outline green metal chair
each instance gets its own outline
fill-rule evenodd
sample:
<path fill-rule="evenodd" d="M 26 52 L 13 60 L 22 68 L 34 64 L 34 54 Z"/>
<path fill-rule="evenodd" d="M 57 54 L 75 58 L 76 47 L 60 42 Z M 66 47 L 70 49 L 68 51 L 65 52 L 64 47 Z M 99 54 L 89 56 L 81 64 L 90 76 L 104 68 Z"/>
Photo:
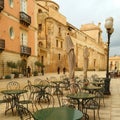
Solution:
<path fill-rule="evenodd" d="M 30 81 L 28 79 L 28 84 L 22 89 L 27 90 L 27 92 L 21 95 L 19 99 L 19 104 L 26 105 L 28 109 L 29 106 L 27 105 L 31 104 L 32 106 L 33 112 L 34 110 L 34 106 L 37 110 L 37 108 L 34 103 L 34 94 L 36 93 L 35 90 L 36 88 L 32 85 Z"/>
<path fill-rule="evenodd" d="M 99 104 L 96 100 L 92 99 L 88 99 L 90 100 L 86 100 L 84 103 L 84 107 L 82 108 L 86 111 L 84 113 L 88 114 L 87 111 L 88 110 L 93 110 L 93 116 L 94 114 L 93 118 L 94 117 L 93 119 L 95 120 L 95 112 L 97 109 L 98 119 L 100 120 L 99 112 L 100 106 Z"/>
<path fill-rule="evenodd" d="M 20 120 L 39 120 L 36 118 L 35 117 L 27 108 L 22 105 L 17 105 L 17 108 L 18 114 L 20 118 Z"/>

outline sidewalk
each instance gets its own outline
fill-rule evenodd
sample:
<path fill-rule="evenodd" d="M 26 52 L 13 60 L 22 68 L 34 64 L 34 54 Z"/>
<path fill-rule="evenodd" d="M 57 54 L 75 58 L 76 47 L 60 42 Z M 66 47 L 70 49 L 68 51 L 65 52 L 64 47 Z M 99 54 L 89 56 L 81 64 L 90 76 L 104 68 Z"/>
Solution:
<path fill-rule="evenodd" d="M 101 106 L 100 111 L 100 120 L 120 120 L 120 78 L 112 78 L 111 80 L 110 87 L 111 95 L 107 96 L 105 96 L 105 107 L 103 106 Z M 51 76 L 56 76 L 58 77 L 63 74 L 62 73 L 58 75 L 57 73 L 48 73 L 43 76 L 39 76 L 27 78 L 26 77 L 22 78 L 14 79 L 14 80 L 19 82 L 21 86 L 21 88 L 25 86 L 26 83 L 27 85 L 27 80 L 30 80 L 33 84 L 34 79 L 37 78 L 44 78 L 48 77 L 49 78 Z M 8 112 L 6 116 L 4 114 L 5 105 L 3 104 L 1 104 L 0 107 L 0 120 L 19 120 L 19 117 L 15 116 L 12 115 L 11 112 Z M 5 89 L 6 85 L 10 80 L 11 82 L 11 79 L 7 80 L 0 80 L 0 90 L 1 90 Z M 88 77 L 92 75 L 93 74 L 98 74 L 98 76 L 103 77 L 105 77 L 105 72 L 98 72 L 94 71 L 96 72 L 88 72 Z M 84 73 L 80 72 L 76 72 L 76 75 L 81 75 Z M 90 120 L 94 120 L 92 119 L 93 113 L 94 112 L 91 112 Z M 1 95 L 0 97 L 1 99 Z"/>

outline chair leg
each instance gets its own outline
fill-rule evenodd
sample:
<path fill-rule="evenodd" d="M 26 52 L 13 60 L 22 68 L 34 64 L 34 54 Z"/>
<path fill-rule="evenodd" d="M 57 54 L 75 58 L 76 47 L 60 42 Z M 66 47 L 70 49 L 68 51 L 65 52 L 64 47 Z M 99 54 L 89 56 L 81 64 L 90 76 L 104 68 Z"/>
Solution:
<path fill-rule="evenodd" d="M 100 120 L 99 110 L 97 110 L 98 115 L 98 119 Z"/>
<path fill-rule="evenodd" d="M 83 116 L 81 120 L 89 120 L 89 115 L 85 113 L 83 113 Z"/>

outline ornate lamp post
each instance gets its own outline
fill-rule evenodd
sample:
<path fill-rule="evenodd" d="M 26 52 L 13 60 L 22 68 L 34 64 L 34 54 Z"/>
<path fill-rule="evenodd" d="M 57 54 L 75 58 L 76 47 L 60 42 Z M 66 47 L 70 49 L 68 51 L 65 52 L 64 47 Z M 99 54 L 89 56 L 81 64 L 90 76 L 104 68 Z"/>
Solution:
<path fill-rule="evenodd" d="M 109 95 L 110 95 L 110 89 L 109 91 L 110 86 L 110 82 L 109 71 L 109 47 L 110 41 L 110 37 L 114 30 L 113 27 L 113 19 L 114 18 L 110 17 L 106 19 L 105 22 L 105 26 L 108 36 L 108 41 L 107 54 L 107 64 L 106 68 L 107 66 L 106 70 L 106 74 L 105 85 L 105 89 L 104 94 Z"/>

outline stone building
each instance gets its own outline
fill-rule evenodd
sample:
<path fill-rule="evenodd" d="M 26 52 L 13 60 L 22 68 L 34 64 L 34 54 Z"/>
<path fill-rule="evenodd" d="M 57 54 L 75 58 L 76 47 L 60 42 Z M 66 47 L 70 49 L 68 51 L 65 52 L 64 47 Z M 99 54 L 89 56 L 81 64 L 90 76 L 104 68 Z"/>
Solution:
<path fill-rule="evenodd" d="M 67 58 L 67 57 L 64 44 L 66 34 L 69 30 L 72 39 L 74 43 L 76 58 L 76 68 L 78 68 L 81 70 L 83 70 L 83 50 L 85 46 L 87 46 L 89 50 L 90 54 L 89 59 L 89 64 L 88 69 L 91 70 L 105 70 L 106 58 L 106 45 L 103 41 L 101 36 L 102 32 L 100 28 L 100 23 L 97 24 L 99 25 L 95 25 L 92 23 L 84 25 L 83 24 L 79 30 L 70 23 L 68 23 L 66 17 L 59 13 L 59 5 L 58 5 L 54 2 L 50 0 L 45 1 L 39 0 L 37 0 L 38 6 L 38 23 L 39 29 L 38 34 L 39 56 L 40 61 L 43 61 L 46 67 L 46 72 L 55 72 L 59 66 L 61 70 L 61 72 L 64 67 L 66 67 L 68 71 Z"/>
<path fill-rule="evenodd" d="M 68 71 L 67 55 L 65 49 L 65 37 L 67 32 L 69 32 L 74 44 L 75 49 L 76 61 L 76 69 L 83 70 L 83 64 L 84 62 L 83 57 L 84 47 L 87 47 L 89 51 L 89 59 L 88 70 L 104 70 L 106 67 L 106 45 L 103 41 L 101 36 L 102 32 L 100 28 L 100 22 L 98 25 L 94 25 L 93 23 L 82 25 L 80 29 L 77 28 L 70 23 L 68 23 L 66 17 L 59 12 L 59 5 L 51 0 L 28 0 L 30 1 L 22 0 L 17 0 L 13 1 L 11 0 L 8 2 L 5 0 L 1 0 L 0 3 L 0 52 L 0 72 L 0 76 L 5 76 L 3 75 L 9 74 L 9 70 L 7 66 L 7 61 L 15 61 L 13 62 L 23 61 L 25 64 L 22 69 L 23 71 L 28 65 L 32 68 L 32 72 L 36 70 L 35 61 L 39 61 L 45 65 L 44 72 L 57 72 L 57 68 L 60 67 L 60 72 L 65 67 Z"/>
<path fill-rule="evenodd" d="M 120 56 L 111 56 L 109 59 L 109 69 L 110 71 L 114 71 L 116 69 L 118 69 L 116 70 L 120 72 Z"/>

